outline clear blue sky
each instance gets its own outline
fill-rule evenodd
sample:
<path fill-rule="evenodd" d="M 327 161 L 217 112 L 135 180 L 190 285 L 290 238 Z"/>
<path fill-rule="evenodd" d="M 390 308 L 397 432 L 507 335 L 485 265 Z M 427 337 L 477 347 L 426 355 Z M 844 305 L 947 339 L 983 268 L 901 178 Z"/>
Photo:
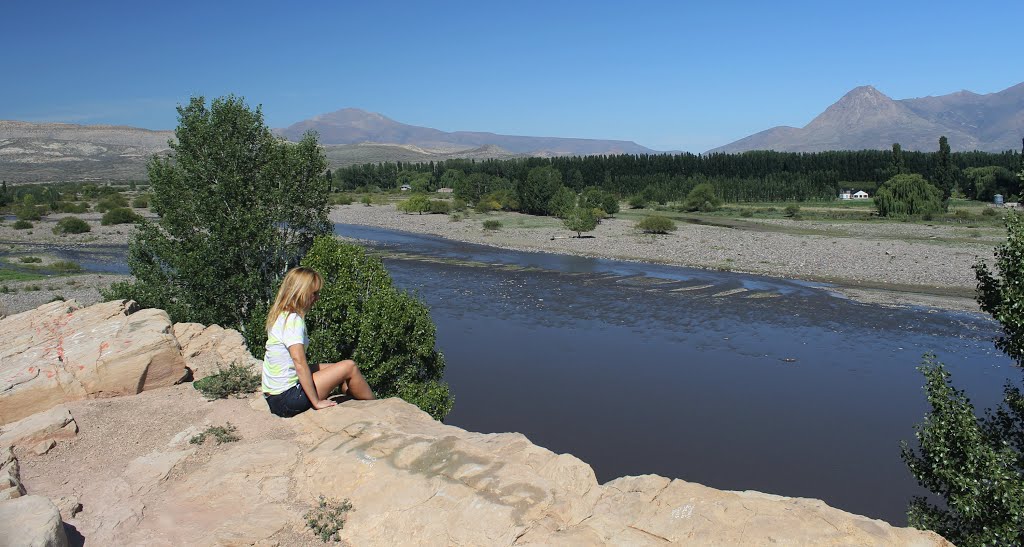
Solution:
<path fill-rule="evenodd" d="M 400 122 L 451 131 L 468 130 L 521 135 L 624 139 L 656 149 L 700 152 L 776 125 L 802 126 L 852 88 L 869 83 L 894 99 L 946 94 L 963 89 L 990 94 L 1024 81 L 1024 48 L 1020 36 L 1024 15 L 1024 1 L 746 2 L 731 1 L 529 2 L 380 1 L 374 2 L 138 2 L 79 1 L 37 2 L 14 0 L 4 3 L 0 48 L 0 119 L 120 124 L 170 130 L 177 124 L 175 106 L 195 94 L 209 98 L 230 93 L 243 96 L 253 106 L 261 104 L 268 124 L 274 128 L 350 106 L 375 111 Z"/>

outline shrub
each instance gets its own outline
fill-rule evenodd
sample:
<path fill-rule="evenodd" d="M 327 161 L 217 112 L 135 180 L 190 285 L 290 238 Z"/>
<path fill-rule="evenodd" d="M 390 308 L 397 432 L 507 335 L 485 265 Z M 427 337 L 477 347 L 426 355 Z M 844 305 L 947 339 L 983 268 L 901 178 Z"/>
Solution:
<path fill-rule="evenodd" d="M 77 217 L 71 216 L 63 218 L 58 221 L 53 229 L 53 234 L 77 234 L 91 231 L 90 225 L 85 221 Z"/>
<path fill-rule="evenodd" d="M 66 260 L 59 260 L 61 261 L 56 261 L 50 264 L 47 268 L 62 273 L 78 273 L 84 270 L 81 265 L 75 262 Z"/>
<path fill-rule="evenodd" d="M 675 222 L 671 219 L 660 215 L 650 215 L 637 222 L 636 229 L 645 233 L 666 234 L 677 229 Z"/>
<path fill-rule="evenodd" d="M 127 198 L 121 194 L 116 192 L 107 195 L 101 199 L 100 199 L 95 208 L 97 212 L 105 213 L 115 209 L 128 207 L 129 204 Z"/>
<path fill-rule="evenodd" d="M 789 204 L 784 209 L 784 216 L 789 217 L 798 217 L 800 210 L 800 206 L 795 204 Z"/>
<path fill-rule="evenodd" d="M 23 219 L 19 219 L 12 224 L 13 228 L 17 230 L 28 229 L 34 228 L 32 222 Z"/>
<path fill-rule="evenodd" d="M 219 399 L 231 396 L 242 398 L 255 391 L 261 386 L 262 379 L 260 375 L 248 367 L 233 363 L 225 369 L 221 369 L 216 373 L 194 382 L 193 387 L 198 390 L 206 397 L 210 399 Z"/>
<path fill-rule="evenodd" d="M 208 437 L 215 439 L 218 444 L 240 441 L 240 436 L 236 435 L 237 428 L 229 422 L 224 426 L 210 426 L 202 432 L 192 437 L 189 442 L 192 444 L 202 445 Z"/>
<path fill-rule="evenodd" d="M 328 500 L 321 494 L 316 508 L 310 510 L 304 516 L 308 527 L 324 542 L 331 541 L 340 542 L 339 532 L 344 526 L 347 512 L 354 508 L 348 498 L 342 501 Z"/>
<path fill-rule="evenodd" d="M 502 223 L 497 220 L 484 220 L 483 223 L 483 228 L 486 230 L 497 230 L 502 227 Z"/>
<path fill-rule="evenodd" d="M 141 216 L 135 213 L 130 209 L 126 207 L 117 208 L 111 209 L 105 213 L 101 219 L 101 226 L 114 225 L 134 223 L 141 220 Z"/>
<path fill-rule="evenodd" d="M 629 198 L 628 202 L 629 206 L 633 209 L 643 209 L 647 206 L 648 200 L 642 196 L 638 194 L 633 196 Z"/>
<path fill-rule="evenodd" d="M 89 211 L 89 206 L 86 202 L 73 203 L 75 202 L 62 201 L 58 207 L 58 212 L 64 213 L 79 214 L 85 213 Z"/>
<path fill-rule="evenodd" d="M 749 218 L 753 216 L 753 211 L 749 209 L 745 208 L 740 210 L 740 216 L 745 218 Z"/>
<path fill-rule="evenodd" d="M 141 196 L 138 196 L 134 198 L 131 204 L 133 208 L 149 208 L 149 197 L 144 195 Z"/>
<path fill-rule="evenodd" d="M 338 193 L 330 196 L 330 201 L 332 205 L 349 205 L 353 203 L 353 199 L 351 195 L 346 193 Z"/>
<path fill-rule="evenodd" d="M 986 207 L 982 210 L 981 215 L 983 216 L 990 217 L 998 215 L 994 208 L 990 207 Z"/>
<path fill-rule="evenodd" d="M 447 214 L 451 212 L 451 205 L 449 202 L 442 200 L 429 200 L 428 205 L 428 212 L 432 214 Z"/>
<path fill-rule="evenodd" d="M 451 210 L 454 212 L 462 212 L 466 210 L 467 206 L 466 202 L 462 199 L 456 197 L 451 203 Z"/>
<path fill-rule="evenodd" d="M 688 194 L 682 206 L 685 211 L 691 211 L 711 212 L 717 210 L 721 205 L 722 201 L 717 196 L 713 186 L 709 183 L 702 183 L 695 186 Z"/>
<path fill-rule="evenodd" d="M 960 222 L 966 221 L 972 218 L 970 211 L 963 209 L 956 209 L 953 214 L 954 219 Z"/>
<path fill-rule="evenodd" d="M 365 206 L 371 206 L 373 203 L 373 199 L 371 195 L 369 194 L 364 194 L 361 199 L 361 203 Z"/>
<path fill-rule="evenodd" d="M 27 264 L 38 263 L 42 263 L 42 258 L 34 256 L 23 256 L 19 258 L 19 262 Z"/>
<path fill-rule="evenodd" d="M 501 204 L 497 201 L 493 199 L 484 197 L 480 199 L 476 204 L 474 208 L 476 212 L 481 213 L 486 213 L 492 211 L 499 210 L 502 208 Z"/>

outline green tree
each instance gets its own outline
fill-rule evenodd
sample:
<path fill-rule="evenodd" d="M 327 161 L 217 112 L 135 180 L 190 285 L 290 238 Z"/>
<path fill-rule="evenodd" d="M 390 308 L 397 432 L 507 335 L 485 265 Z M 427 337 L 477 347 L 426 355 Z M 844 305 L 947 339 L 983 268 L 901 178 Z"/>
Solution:
<path fill-rule="evenodd" d="M 890 162 L 888 169 L 889 176 L 890 178 L 897 175 L 903 174 L 907 172 L 904 157 L 900 143 L 892 143 Z"/>
<path fill-rule="evenodd" d="M 256 310 L 267 307 L 279 278 L 300 260 L 316 236 L 331 232 L 325 177 L 326 160 L 314 134 L 307 134 L 297 145 L 276 139 L 264 122 L 261 108 L 250 109 L 241 97 L 229 96 L 214 99 L 208 108 L 204 97 L 194 97 L 178 110 L 179 122 L 168 158 L 153 157 L 148 166 L 153 195 L 151 208 L 159 217 L 156 222 L 141 221 L 129 244 L 128 263 L 135 281 L 114 284 L 106 296 L 133 299 L 145 307 L 163 308 L 175 322 L 197 322 L 241 329 Z"/>
<path fill-rule="evenodd" d="M 1020 192 L 1020 178 L 1008 169 L 998 166 L 986 166 L 984 167 L 973 167 L 966 169 L 964 173 L 966 180 L 966 193 L 969 197 L 981 201 L 991 202 L 996 194 L 1000 194 L 1007 198 Z"/>
<path fill-rule="evenodd" d="M 1018 386 L 1007 383 L 1002 404 L 980 418 L 964 392 L 953 387 L 949 372 L 931 356 L 926 356 L 922 371 L 926 379 L 925 388 L 931 408 L 923 423 L 916 427 L 917 451 L 903 443 L 902 456 L 920 485 L 942 498 L 941 506 L 919 496 L 911 502 L 908 512 L 910 526 L 933 530 L 958 545 L 1024 545 L 1024 394 Z M 995 344 L 1020 366 L 1024 366 L 1024 269 L 1024 225 L 1019 215 L 1011 214 L 1007 219 L 1008 239 L 996 249 L 996 273 L 983 263 L 975 265 L 979 305 L 1001 324 L 1004 334 Z"/>
<path fill-rule="evenodd" d="M 520 181 L 516 188 L 520 211 L 524 213 L 535 215 L 550 215 L 549 207 L 551 199 L 562 185 L 562 174 L 552 166 L 543 166 L 530 169 L 525 180 Z"/>
<path fill-rule="evenodd" d="M 456 169 L 447 169 L 441 177 L 440 181 L 441 187 L 450 188 L 455 189 L 465 177 L 463 171 Z"/>
<path fill-rule="evenodd" d="M 574 206 L 566 215 L 563 219 L 563 224 L 568 230 L 576 232 L 578 237 L 582 237 L 582 232 L 589 232 L 595 229 L 598 223 L 598 219 L 594 212 L 594 209 L 580 205 L 581 206 Z"/>
<path fill-rule="evenodd" d="M 886 217 L 899 217 L 918 216 L 942 212 L 945 208 L 940 191 L 918 174 L 895 175 L 881 186 L 876 193 L 874 202 L 880 215 Z"/>
<path fill-rule="evenodd" d="M 573 190 L 565 186 L 560 186 L 549 201 L 547 208 L 549 215 L 564 219 L 577 207 L 577 195 Z"/>
<path fill-rule="evenodd" d="M 951 161 L 951 152 L 948 140 L 945 136 L 941 136 L 939 140 L 939 151 L 936 160 L 936 166 L 933 179 L 936 187 L 942 192 L 942 196 L 944 201 L 948 200 L 957 184 L 957 175 L 956 168 Z"/>

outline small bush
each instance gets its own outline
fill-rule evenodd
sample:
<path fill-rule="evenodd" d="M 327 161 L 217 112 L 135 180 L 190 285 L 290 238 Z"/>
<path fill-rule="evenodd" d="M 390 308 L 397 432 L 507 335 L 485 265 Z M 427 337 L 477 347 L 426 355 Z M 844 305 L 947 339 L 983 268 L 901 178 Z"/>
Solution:
<path fill-rule="evenodd" d="M 242 398 L 255 391 L 261 386 L 261 376 L 247 367 L 233 363 L 226 369 L 222 369 L 214 374 L 196 381 L 192 385 L 206 397 L 210 399 L 219 399 L 231 396 Z"/>
<path fill-rule="evenodd" d="M 955 220 L 962 222 L 962 221 L 971 220 L 972 216 L 969 210 L 963 209 L 956 209 L 953 214 Z"/>
<path fill-rule="evenodd" d="M 240 440 L 240 438 L 236 433 L 236 427 L 229 422 L 224 426 L 211 426 L 202 432 L 194 436 L 190 439 L 190 443 L 200 445 L 204 443 L 207 438 L 212 438 L 216 440 L 218 444 L 233 442 Z"/>
<path fill-rule="evenodd" d="M 644 218 L 637 222 L 636 229 L 645 233 L 666 234 L 677 229 L 675 222 L 671 219 L 660 215 L 652 215 Z"/>
<path fill-rule="evenodd" d="M 84 270 L 81 265 L 75 262 L 67 260 L 55 261 L 46 268 L 48 268 L 61 273 L 78 273 Z"/>
<path fill-rule="evenodd" d="M 628 201 L 629 206 L 633 209 L 642 209 L 647 208 L 648 200 L 641 195 L 635 195 L 630 197 Z"/>
<path fill-rule="evenodd" d="M 340 501 L 330 500 L 320 495 L 317 507 L 307 512 L 304 516 L 308 527 L 323 541 L 340 541 L 339 531 L 343 529 L 347 513 L 354 508 L 348 499 Z"/>
<path fill-rule="evenodd" d="M 58 235 L 65 234 L 77 234 L 91 231 L 90 225 L 85 221 L 77 217 L 71 216 L 59 220 L 53 229 L 53 233 Z"/>
<path fill-rule="evenodd" d="M 49 301 L 50 302 L 61 301 L 65 301 L 66 299 L 63 295 L 57 294 L 52 297 Z"/>
<path fill-rule="evenodd" d="M 130 209 L 125 207 L 121 207 L 110 210 L 104 214 L 101 220 L 101 224 L 105 226 L 112 225 L 129 224 L 141 220 L 141 216 L 135 213 Z"/>
<path fill-rule="evenodd" d="M 361 203 L 365 206 L 370 206 L 373 204 L 373 200 L 371 195 L 367 194 L 363 195 L 361 199 Z"/>
<path fill-rule="evenodd" d="M 997 213 L 994 208 L 990 207 L 987 207 L 982 210 L 981 215 L 984 216 L 988 217 L 992 217 L 997 215 Z"/>
<path fill-rule="evenodd" d="M 428 205 L 428 212 L 432 214 L 447 214 L 451 212 L 451 205 L 449 202 L 441 200 L 429 200 Z"/>
<path fill-rule="evenodd" d="M 352 196 L 346 193 L 341 193 L 337 194 L 330 195 L 330 201 L 332 205 L 349 205 L 353 203 L 353 199 Z"/>
<path fill-rule="evenodd" d="M 451 203 L 451 210 L 454 212 L 462 212 L 466 210 L 467 206 L 466 202 L 462 199 L 456 197 Z"/>
<path fill-rule="evenodd" d="M 486 230 L 498 230 L 502 227 L 502 223 L 497 220 L 485 220 L 483 223 L 483 228 Z"/>
<path fill-rule="evenodd" d="M 95 209 L 99 212 L 104 213 L 121 208 L 126 208 L 129 204 L 127 198 L 120 194 L 115 192 L 104 197 L 98 202 Z"/>
<path fill-rule="evenodd" d="M 740 210 L 740 216 L 745 218 L 749 218 L 753 216 L 753 211 L 745 208 Z"/>
<path fill-rule="evenodd" d="M 19 258 L 19 262 L 27 264 L 38 263 L 42 262 L 42 258 L 34 256 L 23 256 Z"/>
<path fill-rule="evenodd" d="M 795 204 L 789 204 L 784 209 L 784 216 L 789 217 L 798 217 L 800 210 L 800 206 Z"/>
<path fill-rule="evenodd" d="M 77 203 L 64 201 L 59 203 L 57 211 L 61 213 L 81 214 L 89 211 L 89 205 L 84 202 Z"/>
<path fill-rule="evenodd" d="M 481 213 L 487 213 L 492 211 L 499 210 L 502 208 L 501 204 L 497 201 L 493 199 L 489 199 L 481 198 L 477 203 L 474 208 L 476 212 Z"/>
<path fill-rule="evenodd" d="M 19 219 L 12 224 L 13 228 L 17 230 L 30 229 L 34 226 L 32 222 L 23 219 Z"/>
<path fill-rule="evenodd" d="M 131 206 L 134 208 L 140 208 L 144 209 L 149 207 L 149 197 L 144 195 L 143 196 L 139 196 L 133 199 Z"/>

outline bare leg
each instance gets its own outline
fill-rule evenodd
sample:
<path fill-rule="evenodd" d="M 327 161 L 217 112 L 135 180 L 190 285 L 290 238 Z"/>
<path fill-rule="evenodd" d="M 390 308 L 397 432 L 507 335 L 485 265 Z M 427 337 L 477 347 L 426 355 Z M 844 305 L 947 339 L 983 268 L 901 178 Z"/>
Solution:
<path fill-rule="evenodd" d="M 376 398 L 354 361 L 346 360 L 340 362 L 320 365 L 319 370 L 313 373 L 313 377 L 319 397 L 324 400 L 335 387 L 342 386 L 342 392 L 360 400 L 372 400 Z"/>

